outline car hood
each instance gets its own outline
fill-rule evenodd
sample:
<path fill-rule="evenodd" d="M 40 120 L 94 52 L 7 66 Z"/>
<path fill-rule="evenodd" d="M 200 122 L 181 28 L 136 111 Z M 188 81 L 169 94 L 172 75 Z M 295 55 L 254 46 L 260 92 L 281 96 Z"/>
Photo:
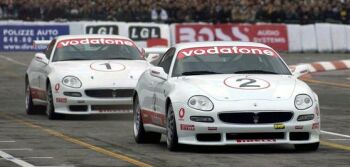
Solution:
<path fill-rule="evenodd" d="M 146 61 L 142 60 L 96 60 L 94 61 L 66 61 L 56 62 L 52 64 L 52 70 L 59 74 L 62 78 L 69 75 L 75 76 L 79 78 L 82 82 L 84 87 L 131 87 L 135 87 L 136 84 L 140 76 L 150 65 Z"/>
<path fill-rule="evenodd" d="M 261 74 L 253 75 L 205 75 L 191 76 L 181 77 L 184 82 L 191 85 L 190 87 L 194 86 L 208 95 L 218 100 L 282 100 L 289 99 L 292 95 L 295 88 L 296 83 L 296 79 L 291 76 L 287 75 L 259 75 Z"/>

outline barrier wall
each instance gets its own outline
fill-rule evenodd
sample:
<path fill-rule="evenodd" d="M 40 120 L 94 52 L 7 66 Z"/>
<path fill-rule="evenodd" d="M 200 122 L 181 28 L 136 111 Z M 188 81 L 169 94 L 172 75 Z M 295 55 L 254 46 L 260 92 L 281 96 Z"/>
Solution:
<path fill-rule="evenodd" d="M 99 22 L 91 21 L 69 22 L 60 23 L 54 22 L 34 22 L 12 21 L 0 21 L 0 51 L 31 51 L 43 49 L 44 48 L 34 48 L 32 44 L 33 40 L 49 40 L 59 35 L 74 34 L 113 34 L 127 36 L 136 42 L 139 47 L 169 47 L 174 44 L 181 42 L 208 41 L 218 40 L 225 41 L 248 41 L 264 43 L 279 51 L 300 52 L 345 52 L 350 51 L 350 25 L 334 24 L 327 23 L 306 25 L 284 24 L 220 24 L 198 23 L 175 24 L 139 23 L 113 22 Z"/>

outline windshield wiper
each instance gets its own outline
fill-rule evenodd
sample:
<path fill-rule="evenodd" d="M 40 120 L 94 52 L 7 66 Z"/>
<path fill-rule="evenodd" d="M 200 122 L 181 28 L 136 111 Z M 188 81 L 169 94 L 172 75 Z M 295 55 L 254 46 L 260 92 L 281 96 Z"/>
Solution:
<path fill-rule="evenodd" d="M 236 74 L 278 74 L 278 73 L 270 71 L 258 70 L 241 70 L 243 71 L 239 71 L 233 72 Z"/>
<path fill-rule="evenodd" d="M 198 75 L 213 74 L 222 74 L 220 73 L 219 73 L 211 71 L 189 71 L 187 72 L 183 72 L 182 75 Z"/>

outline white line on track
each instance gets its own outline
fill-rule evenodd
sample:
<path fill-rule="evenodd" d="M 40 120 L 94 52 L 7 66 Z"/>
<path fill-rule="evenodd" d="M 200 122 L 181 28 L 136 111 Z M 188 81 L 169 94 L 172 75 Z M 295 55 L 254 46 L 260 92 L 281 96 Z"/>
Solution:
<path fill-rule="evenodd" d="M 348 135 L 337 133 L 326 131 L 321 130 L 321 133 L 332 135 L 337 136 L 348 138 L 350 138 L 350 136 Z"/>
<path fill-rule="evenodd" d="M 12 155 L 9 154 L 0 150 L 0 156 L 7 160 L 12 162 L 22 167 L 35 167 L 35 166 L 27 162 L 12 156 Z"/>
<path fill-rule="evenodd" d="M 350 140 L 350 139 L 328 139 L 326 140 L 339 141 L 345 141 Z"/>
<path fill-rule="evenodd" d="M 27 67 L 28 65 L 21 62 L 15 60 L 11 58 L 1 55 L 0 54 L 0 58 L 8 61 L 21 66 Z"/>
<path fill-rule="evenodd" d="M 32 151 L 32 149 L 30 148 L 0 148 L 0 151 Z"/>
<path fill-rule="evenodd" d="M 17 141 L 9 140 L 7 141 L 0 141 L 0 143 L 13 143 Z"/>

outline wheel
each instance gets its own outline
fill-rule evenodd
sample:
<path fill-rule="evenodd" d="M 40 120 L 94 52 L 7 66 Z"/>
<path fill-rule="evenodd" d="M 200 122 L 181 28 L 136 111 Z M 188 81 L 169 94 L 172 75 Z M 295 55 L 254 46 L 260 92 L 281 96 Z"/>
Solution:
<path fill-rule="evenodd" d="M 47 86 L 47 91 L 46 93 L 47 97 L 47 101 L 46 114 L 50 120 L 54 120 L 62 118 L 62 115 L 55 113 L 55 107 L 54 109 L 53 99 L 51 87 L 51 86 L 50 82 Z"/>
<path fill-rule="evenodd" d="M 295 144 L 294 146 L 297 151 L 315 151 L 317 150 L 319 146 L 319 142 L 315 143 L 307 144 Z"/>
<path fill-rule="evenodd" d="M 31 93 L 30 88 L 29 82 L 26 79 L 25 88 L 25 101 L 26 113 L 29 115 L 36 114 L 35 110 L 35 106 L 34 106 Z"/>
<path fill-rule="evenodd" d="M 138 97 L 137 96 L 134 100 L 133 109 L 133 124 L 134 138 L 136 142 L 137 143 L 141 144 L 142 143 L 159 143 L 161 139 L 161 135 L 160 133 L 152 132 L 146 132 L 144 128 L 142 119 L 141 115 L 141 111 L 140 106 L 138 101 Z"/>
<path fill-rule="evenodd" d="M 167 117 L 166 122 L 167 142 L 167 148 L 171 151 L 177 151 L 179 148 L 177 132 L 176 128 L 176 124 L 174 112 L 171 103 L 168 107 Z"/>

